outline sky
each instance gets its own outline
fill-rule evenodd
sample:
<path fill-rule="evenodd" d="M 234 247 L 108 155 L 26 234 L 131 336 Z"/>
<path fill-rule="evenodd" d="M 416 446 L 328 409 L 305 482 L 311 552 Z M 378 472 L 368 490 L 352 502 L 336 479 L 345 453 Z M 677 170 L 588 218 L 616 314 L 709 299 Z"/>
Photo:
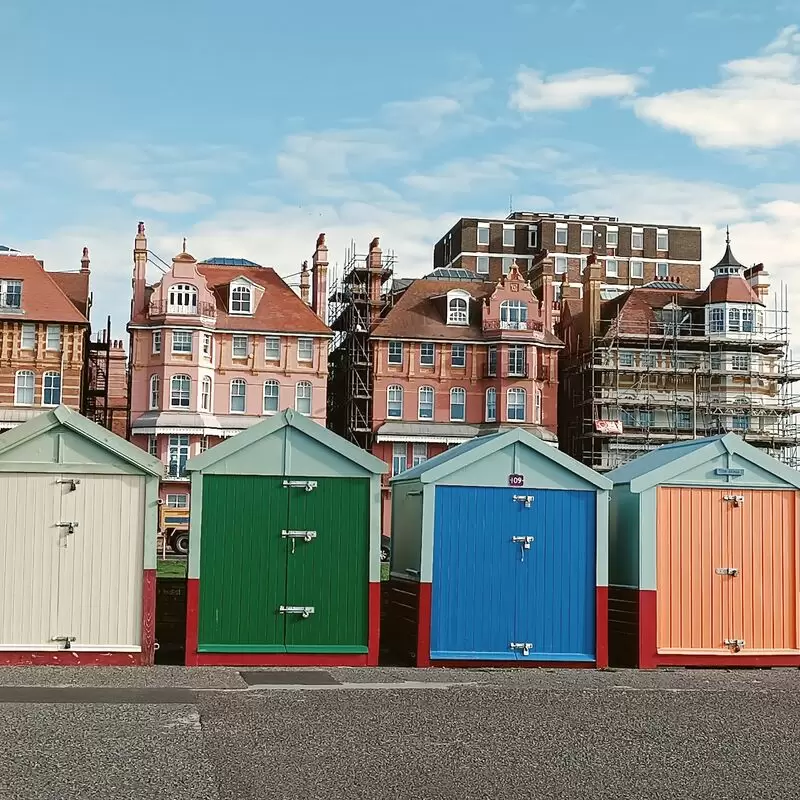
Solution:
<path fill-rule="evenodd" d="M 772 280 L 788 285 L 796 342 L 800 335 L 800 0 L 651 0 L 646 5 L 626 0 L 503 1 L 408 0 L 395 4 L 348 0 L 338 2 L 268 3 L 251 0 L 139 0 L 135 5 L 99 0 L 0 0 L 4 69 L 0 75 L 0 243 L 36 254 L 51 269 L 78 269 L 82 246 L 90 248 L 95 329 L 112 314 L 115 336 L 123 336 L 130 308 L 133 241 L 139 219 L 146 223 L 150 250 L 169 263 L 184 239 L 196 258 L 245 257 L 292 277 L 312 254 L 317 234 L 326 232 L 331 261 L 342 263 L 351 240 L 362 253 L 375 235 L 397 256 L 396 276 L 417 277 L 431 268 L 433 244 L 462 216 L 505 216 L 510 210 L 616 215 L 625 222 L 702 225 L 704 265 L 718 261 L 729 224 L 735 255 L 745 264 L 764 262 Z"/>

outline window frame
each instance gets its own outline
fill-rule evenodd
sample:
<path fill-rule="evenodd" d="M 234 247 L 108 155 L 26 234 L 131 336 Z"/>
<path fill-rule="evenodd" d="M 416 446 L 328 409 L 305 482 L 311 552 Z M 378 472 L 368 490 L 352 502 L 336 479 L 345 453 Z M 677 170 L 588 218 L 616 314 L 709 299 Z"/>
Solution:
<path fill-rule="evenodd" d="M 422 463 L 425 463 L 428 459 L 428 442 L 416 442 L 412 444 L 412 460 L 411 464 L 412 468 L 418 466 Z M 424 448 L 424 455 L 420 455 L 419 449 Z"/>
<path fill-rule="evenodd" d="M 201 352 L 204 359 L 210 362 L 213 362 L 213 334 L 204 332 L 202 333 Z"/>
<path fill-rule="evenodd" d="M 299 337 L 297 340 L 297 358 L 298 362 L 307 363 L 313 363 L 314 355 L 314 339 L 310 337 Z M 303 347 L 307 347 L 308 351 L 308 355 L 303 355 L 302 352 Z"/>
<path fill-rule="evenodd" d="M 664 261 L 656 261 L 656 270 L 655 275 L 656 279 L 660 278 L 662 279 L 669 278 L 669 263 Z"/>
<path fill-rule="evenodd" d="M 568 246 L 568 224 L 564 224 L 556 224 L 555 233 L 555 237 L 554 242 L 556 246 Z M 559 241 L 562 237 L 561 234 L 563 234 L 563 241 Z"/>
<path fill-rule="evenodd" d="M 160 407 L 160 376 L 157 374 L 153 374 L 150 378 L 148 388 L 148 400 L 149 410 L 158 410 Z"/>
<path fill-rule="evenodd" d="M 631 234 L 631 249 L 639 251 L 644 249 L 644 233 L 643 229 L 632 229 Z M 638 245 L 634 242 L 636 241 L 634 237 L 639 237 L 639 243 Z"/>
<path fill-rule="evenodd" d="M 538 247 L 538 227 L 533 226 L 529 226 L 528 231 L 528 246 L 531 250 Z"/>
<path fill-rule="evenodd" d="M 500 307 L 500 328 L 507 330 L 526 330 L 528 321 L 528 304 L 521 300 L 506 300 L 501 302 Z"/>
<path fill-rule="evenodd" d="M 270 336 L 265 337 L 264 352 L 265 361 L 271 361 L 280 362 L 281 356 L 281 352 L 280 337 Z M 277 355 L 271 355 L 272 348 L 270 348 L 268 344 L 272 342 L 278 343 L 275 349 L 277 350 Z"/>
<path fill-rule="evenodd" d="M 392 384 L 387 387 L 386 413 L 387 419 L 402 419 L 403 415 L 403 411 L 404 391 L 402 386 L 398 384 Z M 392 399 L 393 392 L 395 395 L 395 399 Z M 393 409 L 399 413 L 392 413 Z M 399 400 L 396 398 L 399 392 Z"/>
<path fill-rule="evenodd" d="M 568 273 L 568 258 L 565 256 L 554 256 L 554 274 L 559 275 L 563 275 Z"/>
<path fill-rule="evenodd" d="M 62 329 L 61 325 L 48 324 L 46 330 L 45 350 L 52 352 L 61 352 L 63 344 L 62 343 Z M 58 338 L 57 346 L 51 346 L 52 334 L 57 334 Z"/>
<path fill-rule="evenodd" d="M 527 393 L 525 389 L 520 387 L 509 387 L 506 392 L 506 417 L 509 422 L 525 422 L 527 414 Z M 511 412 L 511 408 L 522 409 L 522 417 L 512 416 Z M 511 401 L 512 393 L 514 397 L 522 397 L 522 403 L 515 402 L 513 406 Z"/>
<path fill-rule="evenodd" d="M 187 493 L 167 493 L 165 497 L 165 502 L 164 504 L 166 508 L 179 509 L 189 509 L 189 498 Z M 183 502 L 171 502 L 169 498 L 183 498 Z"/>
<path fill-rule="evenodd" d="M 516 226 L 503 225 L 502 246 L 505 247 L 509 247 L 514 248 L 516 243 Z M 510 234 L 510 242 L 507 241 L 508 238 L 507 234 Z"/>
<path fill-rule="evenodd" d="M 469 301 L 461 295 L 447 297 L 447 325 L 458 325 L 465 326 L 469 324 Z M 462 309 L 460 304 L 464 304 Z M 453 308 L 455 304 L 458 308 Z"/>
<path fill-rule="evenodd" d="M 394 366 L 402 366 L 403 362 L 403 342 L 400 340 L 389 340 L 387 347 L 387 364 Z M 393 349 L 400 352 L 393 352 Z"/>
<path fill-rule="evenodd" d="M 394 442 L 392 445 L 392 477 L 400 474 L 408 469 L 408 444 L 405 442 Z"/>
<path fill-rule="evenodd" d="M 312 417 L 313 411 L 313 384 L 309 381 L 299 381 L 295 387 L 295 410 L 304 416 Z M 301 400 L 308 401 L 308 411 L 302 411 L 299 406 Z M 301 397 L 300 393 L 301 387 L 303 390 L 308 389 L 308 397 Z"/>
<path fill-rule="evenodd" d="M 453 368 L 462 369 L 466 369 L 466 344 L 462 343 L 451 343 L 451 353 L 450 366 Z M 461 363 L 457 363 L 456 348 L 460 354 L 459 359 Z"/>
<path fill-rule="evenodd" d="M 656 234 L 656 252 L 669 252 L 669 229 L 657 229 Z M 661 244 L 663 238 L 664 244 L 663 248 Z"/>
<path fill-rule="evenodd" d="M 615 227 L 606 227 L 606 249 L 619 249 L 619 229 Z"/>
<path fill-rule="evenodd" d="M 476 273 L 483 275 L 489 274 L 490 270 L 490 260 L 488 255 L 478 255 L 476 258 Z M 484 264 L 486 268 L 482 268 Z"/>
<path fill-rule="evenodd" d="M 476 242 L 477 246 L 488 246 L 490 243 L 490 227 L 488 223 L 478 223 L 477 227 Z M 482 231 L 485 231 L 485 241 L 482 241 Z"/>
<path fill-rule="evenodd" d="M 181 315 L 196 315 L 198 308 L 198 292 L 197 287 L 191 284 L 177 283 L 169 287 L 167 299 L 167 313 Z M 185 299 L 190 302 L 185 303 L 176 301 Z"/>
<path fill-rule="evenodd" d="M 234 378 L 230 381 L 229 388 L 229 414 L 247 414 L 247 383 L 245 379 L 241 378 Z M 241 399 L 241 409 L 234 408 L 234 399 L 238 400 Z M 236 393 L 233 392 L 236 387 Z"/>
<path fill-rule="evenodd" d="M 174 329 L 172 332 L 171 342 L 172 350 L 171 349 L 172 354 L 187 355 L 191 355 L 193 352 L 193 330 Z M 176 349 L 177 340 L 176 339 L 179 334 L 182 338 L 188 336 L 188 344 L 189 348 L 188 350 L 180 349 Z"/>
<path fill-rule="evenodd" d="M 272 415 L 280 412 L 280 382 L 274 379 L 269 379 L 264 382 L 262 389 L 262 410 L 265 415 Z M 267 408 L 267 402 L 268 396 L 267 392 L 268 386 L 270 389 L 274 388 L 277 390 L 273 397 L 272 393 L 270 393 L 268 398 L 275 400 L 275 409 L 271 409 Z"/>
<path fill-rule="evenodd" d="M 419 365 L 422 367 L 435 367 L 436 353 L 436 347 L 434 342 L 420 342 L 419 361 Z M 424 360 L 423 361 L 425 348 L 430 348 L 430 361 Z"/>
<path fill-rule="evenodd" d="M 191 376 L 180 373 L 170 376 L 170 409 L 179 410 L 189 410 L 191 407 Z M 175 381 L 185 379 L 188 383 L 188 388 L 185 390 L 181 388 L 175 390 Z M 184 393 L 186 396 L 186 404 L 182 402 Z M 176 393 L 180 402 L 175 403 Z"/>
<path fill-rule="evenodd" d="M 56 407 L 61 405 L 62 393 L 62 376 L 60 372 L 52 371 L 43 372 L 42 381 L 42 396 L 41 405 L 48 407 Z M 58 395 L 56 402 L 52 402 L 52 395 L 51 398 L 51 402 L 47 403 L 45 399 L 48 391 L 52 393 L 54 389 L 52 386 L 48 388 L 47 383 L 49 377 L 52 381 L 54 377 L 58 379 L 58 385 L 57 389 Z"/>
<path fill-rule="evenodd" d="M 20 330 L 20 350 L 27 351 L 35 351 L 36 347 L 37 332 L 35 323 L 22 323 Z M 30 345 L 26 345 L 26 332 L 30 333 L 32 340 Z"/>
<path fill-rule="evenodd" d="M 641 259 L 631 259 L 629 262 L 629 277 L 632 279 L 643 279 L 644 275 L 644 261 Z M 638 265 L 638 274 L 634 274 L 634 265 Z"/>
<path fill-rule="evenodd" d="M 231 355 L 232 359 L 248 359 L 250 352 L 250 337 L 246 334 L 232 334 L 231 339 Z M 241 354 L 241 344 L 243 339 L 244 343 L 244 354 Z M 238 340 L 239 347 L 237 348 L 237 342 Z M 238 354 L 237 349 L 240 351 Z"/>
<path fill-rule="evenodd" d="M 485 422 L 497 422 L 497 390 L 493 387 L 489 387 L 485 393 Z M 490 404 L 490 395 L 492 399 Z M 490 414 L 490 409 L 492 410 Z"/>
<path fill-rule="evenodd" d="M 616 258 L 605 258 L 605 273 L 606 277 L 619 277 L 619 260 Z M 613 270 L 610 268 L 613 263 Z"/>
<path fill-rule="evenodd" d="M 152 332 L 151 339 L 151 350 L 152 354 L 160 354 L 162 347 L 162 330 L 156 330 Z"/>
<path fill-rule="evenodd" d="M 35 405 L 36 379 L 36 373 L 32 370 L 18 370 L 15 372 L 14 391 L 14 406 L 30 407 Z M 19 399 L 19 394 L 21 389 L 25 391 L 30 391 L 30 402 L 24 402 Z M 23 377 L 27 380 L 29 376 L 31 380 L 31 386 L 21 386 L 21 380 Z"/>
<path fill-rule="evenodd" d="M 199 410 L 211 413 L 212 407 L 213 387 L 212 378 L 208 375 L 204 375 L 200 381 Z"/>
<path fill-rule="evenodd" d="M 0 308 L 7 309 L 17 309 L 21 310 L 22 306 L 21 300 L 23 281 L 15 279 L 2 279 L 0 282 Z M 17 302 L 13 303 L 8 302 L 10 297 L 17 298 Z M 10 287 L 14 289 L 19 291 L 9 291 Z"/>
<path fill-rule="evenodd" d="M 435 391 L 433 387 L 429 386 L 421 386 L 418 390 L 417 416 L 418 420 L 433 420 L 435 417 Z M 425 407 L 430 406 L 430 415 L 423 415 L 423 393 L 430 396 L 430 401 L 424 401 Z"/>
<path fill-rule="evenodd" d="M 449 420 L 452 422 L 466 422 L 466 403 L 467 395 L 466 390 L 462 387 L 451 387 L 449 394 Z M 454 416 L 454 407 L 461 407 L 461 417 Z M 454 397 L 458 397 L 463 398 L 462 402 L 454 401 Z"/>
<path fill-rule="evenodd" d="M 508 377 L 518 378 L 527 376 L 527 346 L 523 344 L 509 344 L 507 350 L 507 361 L 508 365 L 507 370 Z"/>
<path fill-rule="evenodd" d="M 241 282 L 232 284 L 230 292 L 229 303 L 230 314 L 240 316 L 248 316 L 253 314 L 253 288 L 249 285 Z M 238 299 L 236 296 L 237 292 L 241 294 Z M 244 307 L 245 304 L 244 297 L 246 297 L 246 310 Z M 240 308 L 235 308 L 237 303 Z"/>
<path fill-rule="evenodd" d="M 581 227 L 581 248 L 592 248 L 594 245 L 594 229 L 589 227 Z M 586 240 L 588 234 L 588 243 Z"/>

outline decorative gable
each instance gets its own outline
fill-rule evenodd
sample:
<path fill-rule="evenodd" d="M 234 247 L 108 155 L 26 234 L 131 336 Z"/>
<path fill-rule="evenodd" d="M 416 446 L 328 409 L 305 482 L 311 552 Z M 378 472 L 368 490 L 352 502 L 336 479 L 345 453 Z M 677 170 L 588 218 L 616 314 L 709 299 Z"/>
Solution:
<path fill-rule="evenodd" d="M 506 276 L 500 277 L 495 289 L 484 301 L 482 312 L 483 330 L 525 331 L 532 332 L 542 339 L 545 328 L 541 304 L 530 284 L 522 275 L 515 261 Z"/>

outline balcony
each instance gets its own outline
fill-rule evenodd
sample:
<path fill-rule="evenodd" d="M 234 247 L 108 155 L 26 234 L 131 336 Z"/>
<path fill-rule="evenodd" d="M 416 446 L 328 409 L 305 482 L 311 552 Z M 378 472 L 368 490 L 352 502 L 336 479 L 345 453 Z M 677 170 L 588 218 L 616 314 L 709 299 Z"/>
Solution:
<path fill-rule="evenodd" d="M 531 333 L 534 339 L 544 339 L 544 326 L 542 322 L 538 320 L 512 321 L 498 320 L 483 320 L 482 325 L 482 330 L 486 333 Z"/>
<path fill-rule="evenodd" d="M 508 367 L 501 366 L 491 371 L 485 366 L 482 377 L 485 378 L 491 378 L 507 380 L 519 380 L 534 376 L 533 375 L 527 364 L 522 366 Z"/>
<path fill-rule="evenodd" d="M 207 319 L 216 319 L 216 305 L 212 302 L 201 302 L 195 307 L 172 305 L 167 301 L 161 301 L 159 302 L 151 302 L 149 308 L 149 317 L 155 317 L 172 316 L 189 318 L 198 316 Z"/>

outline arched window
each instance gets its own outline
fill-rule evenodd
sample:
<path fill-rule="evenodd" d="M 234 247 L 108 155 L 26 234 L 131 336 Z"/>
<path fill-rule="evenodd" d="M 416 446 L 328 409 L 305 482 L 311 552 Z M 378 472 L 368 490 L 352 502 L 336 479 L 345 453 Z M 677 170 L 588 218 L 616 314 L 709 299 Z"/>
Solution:
<path fill-rule="evenodd" d="M 200 411 L 211 411 L 212 382 L 210 376 L 206 376 L 201 379 L 200 400 Z"/>
<path fill-rule="evenodd" d="M 279 401 L 280 387 L 278 382 L 274 380 L 265 381 L 264 387 L 263 404 L 263 409 L 265 414 L 273 414 L 279 412 Z"/>
<path fill-rule="evenodd" d="M 23 370 L 17 372 L 15 378 L 15 405 L 33 405 L 34 401 L 35 375 L 32 371 Z"/>
<path fill-rule="evenodd" d="M 149 409 L 152 410 L 158 409 L 160 404 L 160 379 L 158 375 L 152 375 L 150 379 L 149 394 Z"/>
<path fill-rule="evenodd" d="M 174 375 L 171 380 L 170 407 L 178 409 L 187 409 L 190 407 L 191 387 L 191 378 L 187 375 Z"/>
<path fill-rule="evenodd" d="M 507 417 L 508 421 L 515 421 L 524 422 L 526 414 L 526 390 L 519 388 L 511 388 L 507 390 Z"/>
<path fill-rule="evenodd" d="M 418 395 L 418 419 L 434 419 L 434 389 L 430 387 L 420 387 Z"/>
<path fill-rule="evenodd" d="M 542 394 L 541 390 L 536 390 L 535 394 L 534 417 L 533 422 L 536 424 L 541 424 L 542 420 Z"/>
<path fill-rule="evenodd" d="M 392 418 L 402 418 L 403 410 L 403 390 L 401 386 L 397 385 L 388 386 L 387 395 L 387 417 Z"/>
<path fill-rule="evenodd" d="M 251 287 L 242 284 L 232 286 L 231 295 L 231 300 L 230 309 L 232 314 L 250 314 L 252 309 L 252 296 Z"/>
<path fill-rule="evenodd" d="M 497 417 L 496 410 L 496 388 L 488 388 L 486 394 L 485 422 L 495 422 Z"/>
<path fill-rule="evenodd" d="M 168 313 L 183 314 L 197 314 L 197 288 L 188 284 L 176 284 L 170 287 L 168 298 Z"/>
<path fill-rule="evenodd" d="M 501 328 L 510 329 L 525 329 L 527 326 L 527 304 L 521 301 L 515 301 L 508 300 L 501 303 L 500 310 Z"/>
<path fill-rule="evenodd" d="M 466 394 L 465 389 L 458 387 L 450 389 L 450 421 L 456 421 L 461 422 L 465 421 L 465 412 Z"/>
<path fill-rule="evenodd" d="M 230 409 L 231 413 L 244 413 L 246 409 L 246 381 L 238 378 L 231 381 L 230 388 Z"/>
<path fill-rule="evenodd" d="M 47 406 L 58 406 L 61 401 L 61 374 L 57 372 L 45 372 L 43 378 L 43 384 L 42 405 Z"/>
<path fill-rule="evenodd" d="M 448 295 L 448 311 L 447 320 L 448 324 L 453 324 L 466 325 L 468 322 L 468 300 L 462 295 L 456 295 L 454 296 Z"/>
<path fill-rule="evenodd" d="M 296 391 L 295 410 L 299 413 L 308 416 L 312 414 L 312 383 L 305 381 L 301 381 L 296 386 Z"/>

